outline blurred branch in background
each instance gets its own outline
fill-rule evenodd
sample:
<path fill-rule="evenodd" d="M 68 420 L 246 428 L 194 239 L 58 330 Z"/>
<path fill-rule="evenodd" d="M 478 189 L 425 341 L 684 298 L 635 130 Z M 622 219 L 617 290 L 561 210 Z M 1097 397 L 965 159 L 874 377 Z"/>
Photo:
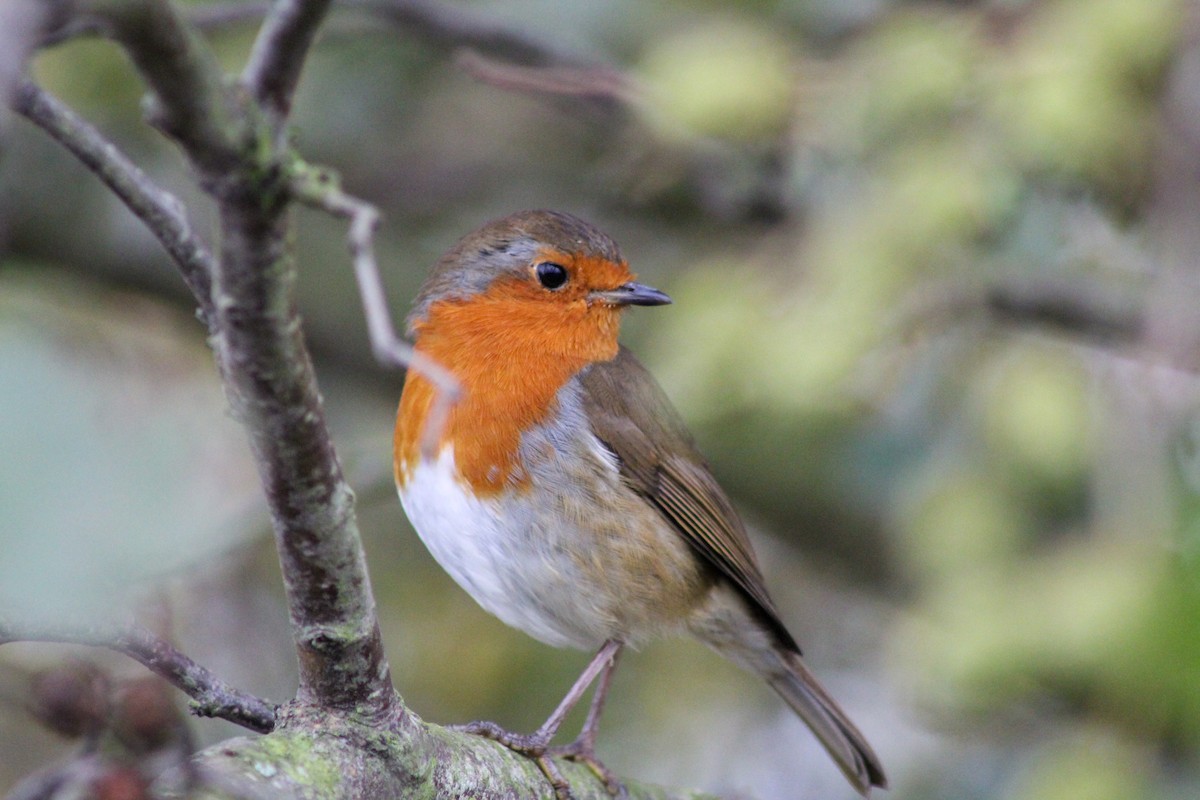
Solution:
<path fill-rule="evenodd" d="M 1065 341 L 1109 349 L 1116 355 L 1137 356 L 1136 349 L 1143 345 L 1146 326 L 1142 298 L 1125 296 L 1091 285 L 1060 281 L 1021 281 L 1008 286 L 1000 284 L 973 289 L 959 286 L 940 289 L 923 286 L 915 292 L 913 299 L 895 314 L 893 324 L 900 341 L 910 340 L 919 333 L 933 333 L 951 337 L 959 327 L 987 319 L 1010 330 L 1061 337 Z M 1141 355 L 1154 360 L 1154 354 L 1144 350 Z M 1165 362 L 1168 354 L 1159 356 Z M 1195 368 L 1180 364 L 1181 368 Z"/>
<path fill-rule="evenodd" d="M 993 287 L 984 299 L 984 307 L 1002 321 L 1016 326 L 1043 327 L 1050 331 L 1076 336 L 1080 339 L 1102 345 L 1121 346 L 1140 342 L 1145 326 L 1136 310 L 1116 308 L 1099 297 L 1090 296 L 1086 287 L 1060 286 L 1025 286 L 1010 290 L 1002 287 Z"/>
<path fill-rule="evenodd" d="M 180 652 L 168 642 L 137 626 L 129 626 L 122 629 L 94 626 L 74 628 L 60 624 L 24 623 L 0 618 L 0 644 L 22 641 L 32 641 L 79 644 L 110 649 L 128 656 L 142 664 L 191 698 L 193 713 L 202 716 L 223 718 L 259 733 L 269 733 L 275 725 L 275 710 L 261 699 L 232 688 L 206 668 Z"/>
<path fill-rule="evenodd" d="M 427 0 L 341 0 L 340 5 L 349 9 L 360 9 L 428 42 L 452 51 L 467 48 L 488 54 L 492 57 L 531 66 L 585 66 L 585 62 L 575 54 L 489 17 L 469 5 L 434 2 Z"/>
<path fill-rule="evenodd" d="M 45 800 L 56 797 L 149 798 L 163 792 L 190 793 L 202 786 L 202 780 L 189 761 L 195 747 L 185 717 L 176 710 L 166 683 L 152 676 L 118 680 L 93 664 L 78 660 L 34 674 L 29 685 L 30 709 L 37 719 L 65 737 L 79 740 L 76 756 L 27 776 L 6 796 L 12 800 Z"/>

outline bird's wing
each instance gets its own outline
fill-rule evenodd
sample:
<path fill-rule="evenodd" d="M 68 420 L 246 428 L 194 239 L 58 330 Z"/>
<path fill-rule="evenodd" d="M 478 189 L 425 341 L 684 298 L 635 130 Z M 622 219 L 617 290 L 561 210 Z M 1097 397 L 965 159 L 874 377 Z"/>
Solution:
<path fill-rule="evenodd" d="M 729 499 L 716 481 L 679 416 L 648 370 L 623 346 L 613 361 L 595 363 L 579 375 L 585 389 L 585 405 L 593 432 L 617 458 L 623 480 L 662 514 L 693 548 L 737 586 L 788 649 L 799 651 L 769 596 L 747 534 Z"/>

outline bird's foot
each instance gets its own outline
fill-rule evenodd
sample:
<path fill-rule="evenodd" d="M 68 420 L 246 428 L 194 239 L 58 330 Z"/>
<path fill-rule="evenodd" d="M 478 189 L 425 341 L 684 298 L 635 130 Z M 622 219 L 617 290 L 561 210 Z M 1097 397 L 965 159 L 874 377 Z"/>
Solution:
<path fill-rule="evenodd" d="M 532 757 L 546 753 L 549 748 L 549 738 L 536 734 L 521 734 L 510 731 L 493 722 L 487 721 L 476 721 L 470 723 L 446 726 L 452 730 L 479 736 L 495 741 L 516 752 Z"/>
<path fill-rule="evenodd" d="M 575 800 L 570 785 L 553 760 L 554 755 L 549 746 L 549 737 L 537 734 L 520 734 L 509 731 L 490 721 L 479 721 L 461 725 L 447 726 L 454 730 L 479 736 L 495 741 L 503 746 L 532 760 L 538 767 L 554 789 L 557 800 Z"/>
<path fill-rule="evenodd" d="M 565 758 L 585 765 L 603 782 L 608 793 L 615 798 L 627 798 L 628 794 L 625 786 L 610 769 L 597 758 L 595 751 L 594 740 L 584 735 L 572 743 L 558 747 L 549 748 L 548 753 L 553 756 Z"/>

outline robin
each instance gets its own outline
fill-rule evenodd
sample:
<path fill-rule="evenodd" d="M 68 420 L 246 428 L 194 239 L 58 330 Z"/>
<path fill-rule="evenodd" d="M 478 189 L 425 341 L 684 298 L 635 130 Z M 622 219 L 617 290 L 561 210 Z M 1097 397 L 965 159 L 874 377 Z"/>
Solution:
<path fill-rule="evenodd" d="M 394 442 L 395 479 L 405 512 L 434 558 L 487 611 L 549 645 L 598 651 L 547 723 L 530 735 L 513 734 L 485 721 L 464 726 L 535 759 L 561 799 L 571 793 L 552 757 L 563 756 L 587 763 L 616 794 L 622 787 L 595 756 L 598 721 L 621 648 L 664 635 L 688 633 L 737 664 L 762 677 L 808 725 L 859 794 L 887 785 L 883 769 L 867 741 L 805 665 L 768 592 L 744 527 L 671 404 L 645 367 L 617 342 L 621 313 L 629 306 L 658 306 L 672 302 L 664 292 L 636 282 L 613 240 L 586 222 L 565 213 L 535 209 L 501 218 L 466 236 L 439 260 L 418 295 L 407 325 L 417 350 L 450 370 L 462 385 L 462 397 L 429 433 L 438 389 L 419 373 L 409 371 L 399 407 Z M 565 717 L 598 678 L 599 682 L 579 738 L 564 747 L 549 747 Z"/>

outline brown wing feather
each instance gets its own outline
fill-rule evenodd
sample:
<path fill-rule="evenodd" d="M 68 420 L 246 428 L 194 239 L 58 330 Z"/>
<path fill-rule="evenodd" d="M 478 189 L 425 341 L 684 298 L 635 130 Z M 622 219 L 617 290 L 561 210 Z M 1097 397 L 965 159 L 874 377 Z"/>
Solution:
<path fill-rule="evenodd" d="M 614 361 L 593 364 L 579 376 L 587 391 L 585 403 L 594 434 L 618 457 L 621 473 L 627 485 L 651 502 L 696 550 L 744 593 L 785 647 L 798 653 L 799 649 L 781 621 L 767 590 L 745 529 L 724 492 L 717 483 L 679 416 L 650 373 L 629 351 L 622 347 Z"/>

